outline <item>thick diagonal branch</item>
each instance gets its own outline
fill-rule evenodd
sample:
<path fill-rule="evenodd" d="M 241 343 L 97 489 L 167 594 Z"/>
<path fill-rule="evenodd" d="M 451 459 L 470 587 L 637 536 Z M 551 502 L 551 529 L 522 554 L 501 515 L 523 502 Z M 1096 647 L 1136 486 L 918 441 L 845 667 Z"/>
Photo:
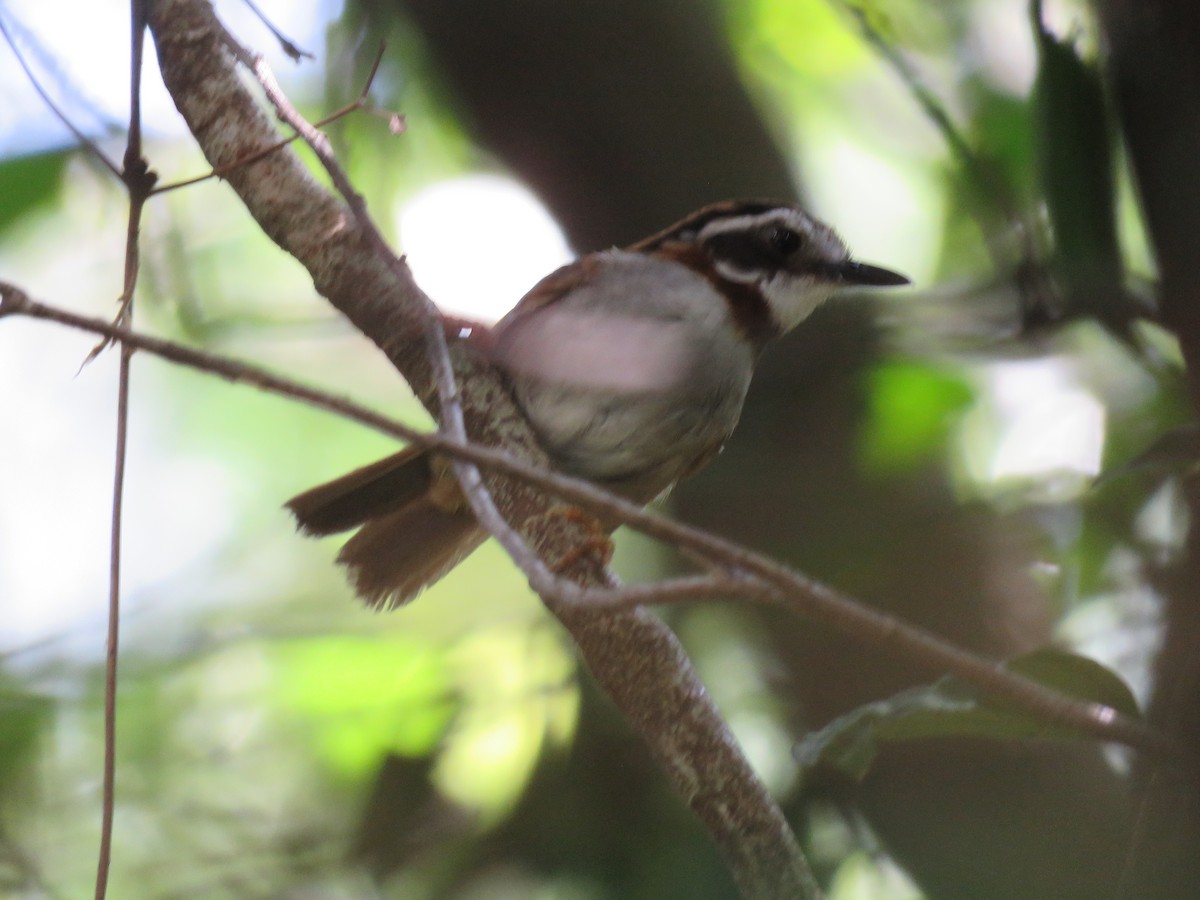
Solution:
<path fill-rule="evenodd" d="M 747 897 L 811 897 L 816 889 L 784 817 L 749 767 L 673 634 L 658 620 L 642 612 L 600 612 L 551 606 L 572 634 L 590 671 L 650 746 L 674 786 L 710 830 Z M 267 235 L 309 270 L 317 290 L 381 348 L 426 405 L 436 412 L 436 389 L 425 352 L 423 326 L 436 311 L 410 278 L 397 278 L 389 261 L 367 240 L 347 207 L 314 181 L 287 148 L 225 176 Z M 273 127 L 236 75 L 236 63 L 227 38 L 206 0 L 157 0 L 150 6 L 150 19 L 165 83 L 211 165 L 218 169 L 278 140 Z M 472 441 L 503 448 L 531 461 L 545 463 L 531 433 L 496 373 L 460 351 L 453 358 L 466 426 Z M 488 479 L 498 508 L 533 544 L 565 557 L 571 549 L 567 538 L 535 532 L 551 502 L 543 493 L 509 480 Z M 578 571 L 581 584 L 602 584 L 603 571 Z"/>

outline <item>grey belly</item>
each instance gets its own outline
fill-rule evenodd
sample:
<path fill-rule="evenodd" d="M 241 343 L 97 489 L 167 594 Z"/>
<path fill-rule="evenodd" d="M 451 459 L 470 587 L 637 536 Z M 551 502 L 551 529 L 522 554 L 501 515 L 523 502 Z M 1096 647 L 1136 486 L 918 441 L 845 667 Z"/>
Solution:
<path fill-rule="evenodd" d="M 701 377 L 682 394 L 657 392 L 645 394 L 591 390 L 547 383 L 527 383 L 518 387 L 517 395 L 526 414 L 559 469 L 594 480 L 618 482 L 635 478 L 662 482 L 658 489 L 665 488 L 700 459 L 717 450 L 736 426 L 746 388 L 744 383 L 717 383 Z"/>

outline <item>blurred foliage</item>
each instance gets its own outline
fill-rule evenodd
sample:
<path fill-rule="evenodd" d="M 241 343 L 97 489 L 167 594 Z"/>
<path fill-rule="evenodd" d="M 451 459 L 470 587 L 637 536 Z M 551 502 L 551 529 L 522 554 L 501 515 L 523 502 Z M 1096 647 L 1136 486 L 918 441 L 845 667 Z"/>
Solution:
<path fill-rule="evenodd" d="M 890 476 L 927 461 L 944 450 L 957 418 L 974 400 L 974 392 L 960 374 L 937 368 L 921 361 L 896 359 L 884 361 L 867 375 L 868 410 L 860 443 L 863 467 Z"/>
<path fill-rule="evenodd" d="M 7 793 L 19 779 L 19 774 L 29 766 L 31 755 L 36 752 L 44 731 L 54 719 L 54 702 L 50 697 L 10 690 L 0 693 L 0 793 Z"/>
<path fill-rule="evenodd" d="M 398 638 L 388 639 L 315 637 L 282 644 L 275 649 L 278 660 L 273 667 L 278 680 L 278 704 L 298 722 L 296 727 L 317 735 L 317 749 L 332 770 L 349 779 L 364 778 L 386 752 L 413 756 L 428 755 L 438 746 L 457 708 L 442 656 L 423 644 Z"/>
<path fill-rule="evenodd" d="M 5 200 L 0 206 L 0 235 L 24 216 L 40 207 L 50 207 L 57 198 L 68 156 L 67 152 L 60 151 L 10 158 L 0 161 L 0 196 Z"/>
<path fill-rule="evenodd" d="M 588 688 L 565 641 L 495 547 L 487 547 L 409 608 L 384 618 L 359 610 L 332 561 L 338 543 L 301 540 L 279 506 L 290 493 L 392 449 L 391 442 L 309 410 L 138 357 L 125 575 L 128 592 L 121 681 L 114 897 L 668 897 L 662 888 L 692 866 L 713 898 L 729 894 L 690 854 L 710 853 L 701 836 L 684 834 L 674 797 L 624 797 L 620 774 L 637 766 L 601 747 L 610 767 L 570 771 L 594 818 L 547 827 L 546 843 L 570 833 L 611 863 L 601 873 L 522 844 L 510 833 L 532 809 L 560 805 L 543 787 L 565 758 L 589 758 L 580 715 Z M 820 215 L 835 222 L 864 257 L 913 273 L 923 294 L 907 303 L 879 302 L 882 354 L 859 375 L 853 467 L 866 483 L 943 488 L 1037 534 L 1029 557 L 995 552 L 996 579 L 1036 576 L 1058 640 L 1083 642 L 1097 663 L 1064 653 L 1011 663 L 1052 685 L 1132 711 L 1132 699 L 1111 667 L 1142 693 L 1157 634 L 1155 577 L 1188 526 L 1177 496 L 1197 457 L 1172 336 L 1135 318 L 1126 271 L 1148 271 L 1146 242 L 1093 57 L 1093 26 L 1078 3 L 1051 3 L 1032 23 L 1025 0 L 848 3 L 819 0 L 729 0 L 721 8 L 740 69 Z M 84 896 L 90 883 L 99 811 L 102 609 L 111 410 L 103 360 L 74 377 L 88 341 L 6 321 L 0 328 L 0 412 L 12 432 L 0 452 L 0 592 L 11 635 L 0 649 L 0 888 L 25 896 Z M 321 384 L 417 423 L 428 421 L 386 364 L 314 296 L 307 275 L 256 231 L 224 186 L 214 181 L 154 199 L 144 227 L 140 326 Z M 386 232 L 396 233 L 394 211 L 429 183 L 498 164 L 472 137 L 418 36 L 398 14 L 392 33 L 364 35 L 359 11 L 328 27 L 324 84 L 290 87 L 306 112 L 330 110 L 359 92 L 376 40 L 390 42 L 372 95 L 405 115 L 409 130 L 397 138 L 373 115 L 353 114 L 330 126 L 341 155 Z M 0 273 L 43 299 L 107 317 L 121 282 L 122 195 L 73 149 L 0 160 Z M 755 765 L 782 799 L 798 797 L 794 702 L 765 628 L 723 605 L 680 618 L 681 635 Z M 851 739 L 860 766 L 880 742 L 934 735 L 1043 735 L 1039 725 L 990 708 L 975 692 L 941 682 L 858 709 L 816 737 L 818 756 Z M 844 823 L 825 857 L 820 811 L 806 821 L 834 899 L 920 896 L 882 851 Z M 147 150 L 164 179 L 202 170 L 187 138 L 161 136 Z M 1071 423 L 1082 408 L 1099 412 L 1095 440 L 1072 457 L 1047 423 Z M 651 578 L 665 557 L 645 540 L 620 538 L 621 570 Z M 457 265 L 468 265 L 471 243 L 490 239 L 463 220 Z M 614 807 L 652 804 L 652 814 L 631 826 Z M 869 568 L 869 558 L 829 558 L 829 571 Z M 378 861 L 398 844 L 402 867 Z M 882 59 L 881 44 L 910 68 Z"/>

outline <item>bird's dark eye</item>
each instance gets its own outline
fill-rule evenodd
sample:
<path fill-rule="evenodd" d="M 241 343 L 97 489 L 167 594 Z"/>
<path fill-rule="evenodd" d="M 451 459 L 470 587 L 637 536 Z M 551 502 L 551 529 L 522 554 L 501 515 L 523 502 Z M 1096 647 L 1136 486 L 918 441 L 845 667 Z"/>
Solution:
<path fill-rule="evenodd" d="M 767 237 L 769 242 L 773 249 L 783 255 L 790 255 L 798 249 L 801 243 L 800 235 L 789 229 L 778 226 L 770 228 Z"/>

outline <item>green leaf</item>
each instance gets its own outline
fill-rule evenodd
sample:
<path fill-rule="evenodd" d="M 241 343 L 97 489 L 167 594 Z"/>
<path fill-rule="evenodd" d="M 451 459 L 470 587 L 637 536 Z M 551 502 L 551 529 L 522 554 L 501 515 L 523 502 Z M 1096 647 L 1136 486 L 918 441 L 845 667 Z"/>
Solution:
<path fill-rule="evenodd" d="M 796 758 L 806 770 L 821 765 L 831 766 L 859 780 L 867 774 L 881 746 L 891 742 L 950 737 L 1005 739 L 1091 739 L 1076 730 L 1058 724 L 1051 725 L 1006 701 L 998 701 L 983 695 L 978 688 L 954 677 L 946 677 L 931 685 L 907 689 L 890 698 L 860 707 L 804 738 L 796 749 Z M 1091 659 L 1058 650 L 1038 650 L 1005 663 L 1006 669 L 1078 699 L 1108 706 L 1130 717 L 1141 717 L 1132 692 L 1115 673 Z"/>
<path fill-rule="evenodd" d="M 1040 182 L 1054 238 L 1053 272 L 1061 285 L 1067 316 L 1093 315 L 1120 337 L 1128 337 L 1129 320 L 1138 313 L 1134 300 L 1123 288 L 1124 270 L 1118 235 L 1115 181 L 1114 138 L 1098 65 L 1082 59 L 1073 41 L 1058 39 L 1042 25 L 1039 2 L 1031 5 L 1032 23 L 1039 54 L 1039 67 L 1034 93 L 1037 127 L 1035 133 Z"/>
<path fill-rule="evenodd" d="M 957 415 L 975 399 L 970 386 L 961 378 L 936 367 L 917 362 L 901 360 L 882 363 L 869 373 L 867 382 L 868 412 L 859 445 L 860 458 L 865 469 L 876 473 L 891 474 L 908 470 L 941 451 Z"/>
<path fill-rule="evenodd" d="M 4 198 L 0 206 L 0 232 L 4 231 L 28 212 L 42 205 L 48 204 L 55 196 L 62 179 L 68 154 L 63 151 L 11 158 L 0 162 L 0 197 Z"/>

